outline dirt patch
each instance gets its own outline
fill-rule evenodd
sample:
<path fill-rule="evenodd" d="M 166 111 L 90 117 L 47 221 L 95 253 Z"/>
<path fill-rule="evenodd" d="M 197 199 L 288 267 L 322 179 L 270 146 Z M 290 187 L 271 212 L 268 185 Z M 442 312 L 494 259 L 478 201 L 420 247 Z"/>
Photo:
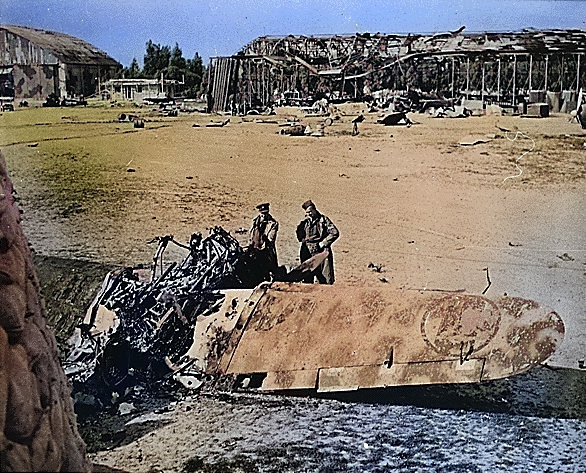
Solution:
<path fill-rule="evenodd" d="M 233 116 L 226 127 L 202 126 L 225 117 L 194 114 L 160 120 L 145 109 L 91 106 L 83 109 L 26 109 L 0 115 L 0 142 L 23 209 L 23 227 L 36 254 L 112 265 L 149 263 L 156 246 L 147 243 L 157 236 L 169 234 L 186 243 L 192 234 L 220 224 L 244 243 L 247 235 L 238 231 L 249 227 L 259 202 L 269 202 L 280 227 L 277 243 L 279 262 L 292 268 L 299 260 L 294 229 L 304 214 L 300 204 L 310 198 L 337 225 L 342 235 L 333 247 L 337 281 L 374 287 L 386 284 L 414 291 L 463 289 L 480 294 L 492 280 L 487 296 L 507 294 L 534 300 L 558 312 L 566 325 L 566 339 L 549 362 L 576 371 L 579 360 L 586 359 L 586 324 L 583 318 L 586 282 L 586 196 L 584 131 L 565 114 L 537 120 L 508 116 L 487 116 L 462 119 L 437 119 L 410 113 L 414 126 L 385 127 L 375 123 L 378 116 L 366 113 L 357 136 L 351 136 L 352 118 L 365 111 L 357 105 L 325 128 L 325 137 L 296 137 L 281 135 L 279 123 L 286 121 L 293 110 L 283 110 L 266 124 Z M 458 414 L 398 405 L 375 407 L 320 400 L 267 407 L 254 398 L 252 406 L 224 405 L 222 400 L 198 401 L 177 408 L 176 423 L 163 426 L 157 436 L 146 430 L 129 445 L 95 456 L 96 461 L 134 471 L 163 469 L 213 471 L 214 464 L 244 470 L 242 458 L 258 462 L 259 471 L 283 471 L 273 451 L 299 462 L 306 469 L 342 471 L 426 468 L 430 465 L 448 465 L 454 471 L 512 471 L 543 470 L 547 464 L 559 471 L 569 471 L 584 422 L 518 417 L 526 414 L 505 409 L 518 402 L 518 392 L 542 393 L 524 385 L 504 390 L 502 406 L 507 416 L 470 412 Z M 134 129 L 131 123 L 116 122 L 121 112 L 144 116 L 145 129 Z M 556 393 L 526 401 L 537 406 L 556 397 Z M 301 119 L 317 130 L 321 118 Z M 179 250 L 165 256 L 170 262 L 183 256 Z M 529 386 L 552 383 L 546 376 Z M 97 281 L 101 268 L 86 281 Z M 478 144 L 460 145 L 471 138 Z"/>
<path fill-rule="evenodd" d="M 46 256 L 34 254 L 34 263 L 39 277 L 41 293 L 43 297 L 47 318 L 47 322 L 55 331 L 61 358 L 66 357 L 68 353 L 67 339 L 71 336 L 73 330 L 83 319 L 90 304 L 99 291 L 107 273 L 117 267 L 86 261 Z"/>

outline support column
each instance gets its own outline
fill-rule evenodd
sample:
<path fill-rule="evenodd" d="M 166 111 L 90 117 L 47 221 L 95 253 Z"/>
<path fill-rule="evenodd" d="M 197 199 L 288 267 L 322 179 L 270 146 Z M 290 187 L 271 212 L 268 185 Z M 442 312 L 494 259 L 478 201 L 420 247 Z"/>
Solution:
<path fill-rule="evenodd" d="M 497 79 L 497 100 L 500 104 L 501 96 L 501 58 L 499 55 L 498 60 Z"/>
<path fill-rule="evenodd" d="M 516 87 L 516 83 L 517 63 L 517 55 L 514 55 L 513 72 L 513 94 L 512 101 L 513 109 L 516 105 L 516 92 L 517 94 Z"/>
<path fill-rule="evenodd" d="M 469 71 L 470 61 L 469 56 L 467 56 L 466 75 L 466 97 L 468 100 L 469 96 L 470 85 L 469 76 Z"/>
<path fill-rule="evenodd" d="M 482 63 L 481 62 L 482 70 L 482 80 L 481 99 L 484 107 L 485 88 L 485 63 L 484 58 L 481 59 Z"/>
<path fill-rule="evenodd" d="M 248 110 L 252 109 L 251 108 L 251 104 L 252 100 L 251 101 L 252 93 L 252 83 L 251 85 L 252 78 L 251 73 L 252 63 L 249 59 L 248 63 L 248 67 L 247 72 L 248 82 L 247 86 L 248 90 Z M 246 114 L 247 109 L 243 112 Z"/>
<path fill-rule="evenodd" d="M 452 98 L 454 98 L 455 90 L 455 58 L 453 55 L 452 59 L 452 63 L 451 80 L 451 90 Z"/>
<path fill-rule="evenodd" d="M 528 87 L 530 92 L 532 89 L 532 74 L 533 58 L 531 54 L 529 56 L 529 82 Z"/>
<path fill-rule="evenodd" d="M 544 86 L 544 90 L 546 94 L 548 90 L 548 71 L 549 55 L 546 55 L 545 60 L 545 67 Z"/>
<path fill-rule="evenodd" d="M 580 88 L 580 62 L 581 54 L 577 54 L 577 68 L 576 87 L 576 92 L 579 92 Z"/>
<path fill-rule="evenodd" d="M 564 57 L 563 53 L 560 57 L 560 92 L 563 92 L 564 90 Z"/>

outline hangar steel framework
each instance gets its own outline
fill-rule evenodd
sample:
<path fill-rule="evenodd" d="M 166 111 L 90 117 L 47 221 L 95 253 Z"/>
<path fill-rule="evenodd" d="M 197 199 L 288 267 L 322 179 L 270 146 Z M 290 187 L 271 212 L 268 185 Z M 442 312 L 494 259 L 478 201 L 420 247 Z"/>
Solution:
<path fill-rule="evenodd" d="M 552 111 L 569 111 L 586 79 L 586 30 L 526 30 L 509 33 L 464 33 L 463 27 L 455 31 L 430 35 L 417 34 L 395 35 L 362 33 L 356 35 L 259 37 L 233 56 L 211 58 L 207 73 L 208 93 L 208 107 L 210 111 L 239 111 L 267 107 L 284 102 L 308 105 L 313 101 L 326 96 L 330 101 L 363 100 L 380 90 L 399 91 L 416 90 L 445 98 L 467 97 L 514 108 L 522 102 L 551 102 Z"/>

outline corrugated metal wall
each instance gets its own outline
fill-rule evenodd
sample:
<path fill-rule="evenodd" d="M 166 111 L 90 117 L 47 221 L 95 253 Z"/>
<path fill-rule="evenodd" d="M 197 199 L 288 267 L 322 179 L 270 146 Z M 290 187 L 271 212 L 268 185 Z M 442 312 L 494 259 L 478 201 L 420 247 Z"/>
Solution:
<path fill-rule="evenodd" d="M 208 107 L 209 111 L 214 112 L 230 110 L 231 104 L 234 100 L 234 93 L 237 83 L 238 77 L 239 59 L 232 57 L 219 57 L 217 58 L 211 58 L 208 74 L 209 74 Z"/>

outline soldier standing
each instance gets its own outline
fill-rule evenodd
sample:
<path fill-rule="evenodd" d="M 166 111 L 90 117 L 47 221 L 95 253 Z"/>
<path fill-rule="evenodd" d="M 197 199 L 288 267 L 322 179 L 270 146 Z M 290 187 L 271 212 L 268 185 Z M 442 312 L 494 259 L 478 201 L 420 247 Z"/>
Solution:
<path fill-rule="evenodd" d="M 316 255 L 327 252 L 327 256 L 319 266 L 307 276 L 302 281 L 308 283 L 313 283 L 315 277 L 320 284 L 334 284 L 334 275 L 333 254 L 331 248 L 332 243 L 339 237 L 339 231 L 330 219 L 318 211 L 312 201 L 308 200 L 301 205 L 305 212 L 305 219 L 301 221 L 297 227 L 296 233 L 299 242 L 301 242 L 300 255 L 301 263 Z"/>
<path fill-rule="evenodd" d="M 250 238 L 249 252 L 253 255 L 254 261 L 255 272 L 260 280 L 264 280 L 269 279 L 270 273 L 274 273 L 278 266 L 276 248 L 276 240 L 278 229 L 278 223 L 269 212 L 270 203 L 265 203 L 255 206 L 259 212 L 258 216 L 254 218 L 251 228 L 249 232 Z"/>

